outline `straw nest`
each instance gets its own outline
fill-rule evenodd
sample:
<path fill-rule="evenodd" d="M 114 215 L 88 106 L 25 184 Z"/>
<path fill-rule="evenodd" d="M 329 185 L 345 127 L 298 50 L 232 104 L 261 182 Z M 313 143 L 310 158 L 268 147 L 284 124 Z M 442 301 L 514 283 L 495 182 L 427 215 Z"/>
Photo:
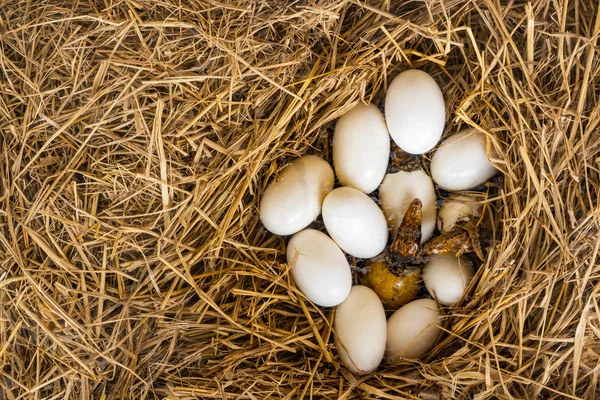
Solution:
<path fill-rule="evenodd" d="M 597 398 L 600 344 L 598 204 L 600 135 L 598 38 L 600 15 L 596 1 L 385 1 L 160 1 L 145 0 L 61 1 L 5 0 L 0 8 L 0 398 L 38 398 L 185 398 L 259 399 L 264 398 Z M 421 362 L 384 363 L 372 376 L 355 377 L 339 364 L 332 342 L 332 310 L 318 310 L 293 287 L 283 255 L 285 240 L 267 233 L 258 220 L 257 205 L 265 186 L 291 157 L 316 152 L 330 159 L 329 141 L 335 119 L 361 100 L 379 103 L 390 79 L 409 66 L 428 70 L 442 86 L 447 104 L 446 136 L 468 125 L 487 134 L 491 159 L 505 176 L 486 196 L 497 220 L 494 243 L 465 300 L 444 321 L 445 334 L 429 357 Z"/>

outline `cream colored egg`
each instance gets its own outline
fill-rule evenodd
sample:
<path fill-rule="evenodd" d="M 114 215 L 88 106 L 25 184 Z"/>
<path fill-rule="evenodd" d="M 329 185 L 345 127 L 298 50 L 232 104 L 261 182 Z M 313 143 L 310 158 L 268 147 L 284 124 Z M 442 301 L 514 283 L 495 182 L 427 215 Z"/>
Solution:
<path fill-rule="evenodd" d="M 416 170 L 418 171 L 408 172 L 403 171 L 386 175 L 379 189 L 379 195 L 383 211 L 390 225 L 394 231 L 398 228 L 402 221 L 410 203 L 416 198 L 420 198 L 423 208 L 422 229 L 422 243 L 430 238 L 435 230 L 436 220 L 436 195 L 433 183 L 430 177 L 423 170 Z"/>
<path fill-rule="evenodd" d="M 428 291 L 440 304 L 447 306 L 453 305 L 460 300 L 474 275 L 474 268 L 470 261 L 465 257 L 457 257 L 453 255 L 441 254 L 431 256 L 422 271 L 423 280 Z"/>
<path fill-rule="evenodd" d="M 350 267 L 344 254 L 331 238 L 319 231 L 312 229 L 305 229 L 295 234 L 290 240 L 287 247 L 287 261 L 291 268 L 291 274 L 298 288 L 315 304 L 325 307 L 331 307 L 339 304 L 349 295 L 352 284 L 352 279 Z"/>
<path fill-rule="evenodd" d="M 326 197 L 323 203 L 323 220 L 328 233 L 341 249 L 353 256 L 361 258 L 368 258 L 373 257 L 381 253 L 387 244 L 388 234 L 387 222 L 383 213 L 374 201 L 365 194 L 356 189 L 348 187 L 342 187 L 333 190 Z"/>
<path fill-rule="evenodd" d="M 443 132 L 445 121 L 445 106 L 442 93 L 436 81 L 428 74 L 420 70 L 412 69 L 401 73 L 393 80 L 388 89 L 385 101 L 385 117 L 390 135 L 399 147 L 406 152 L 414 154 L 424 153 L 432 149 L 439 141 Z"/>
<path fill-rule="evenodd" d="M 431 172 L 433 180 L 441 187 L 447 190 L 454 191 L 467 190 L 482 184 L 495 175 L 498 171 L 488 160 L 486 153 L 486 143 L 484 134 L 470 129 L 453 135 L 441 144 L 433 156 L 431 162 Z"/>
<path fill-rule="evenodd" d="M 334 169 L 338 179 L 343 186 L 350 186 L 367 193 L 374 191 L 380 184 L 386 172 L 390 150 L 390 138 L 383 115 L 377 107 L 371 104 L 367 105 L 360 103 L 338 119 L 335 129 L 332 148 Z"/>
<path fill-rule="evenodd" d="M 386 318 L 384 309 L 381 302 L 375 292 L 365 286 L 358 285 L 352 287 L 350 294 L 337 308 L 334 321 L 335 339 L 335 344 L 341 360 L 352 373 L 362 374 L 370 373 L 377 369 L 383 358 L 386 346 Z"/>
<path fill-rule="evenodd" d="M 260 218 L 266 229 L 273 233 L 280 235 L 289 235 L 297 232 L 304 228 L 314 221 L 320 213 L 324 197 L 333 189 L 334 181 L 334 174 L 330 164 L 318 156 L 307 155 L 296 159 L 283 169 L 276 180 L 270 183 L 264 193 L 260 206 Z"/>
<path fill-rule="evenodd" d="M 418 359 L 431 350 L 441 331 L 439 325 L 441 324 L 440 313 L 435 301 L 430 299 L 421 299 L 410 302 L 399 309 L 388 319 L 387 326 L 387 337 L 386 356 L 392 360 L 397 360 L 402 358 L 409 359 Z"/>
<path fill-rule="evenodd" d="M 444 202 L 440 208 L 438 214 L 438 228 L 442 232 L 448 232 L 454 228 L 457 222 L 470 219 L 473 215 L 472 207 L 460 202 L 452 201 L 450 202 Z"/>

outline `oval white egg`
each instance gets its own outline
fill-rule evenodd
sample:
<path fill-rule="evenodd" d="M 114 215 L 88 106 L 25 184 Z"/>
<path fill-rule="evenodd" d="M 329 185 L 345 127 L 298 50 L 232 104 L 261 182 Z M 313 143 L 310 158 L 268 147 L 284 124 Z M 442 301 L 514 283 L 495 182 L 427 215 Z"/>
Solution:
<path fill-rule="evenodd" d="M 402 171 L 395 173 L 386 175 L 379 189 L 379 195 L 383 211 L 393 231 L 397 230 L 402 221 L 410 203 L 417 197 L 421 200 L 423 208 L 422 227 L 422 243 L 431 237 L 435 229 L 436 221 L 437 203 L 435 189 L 431 179 L 423 170 L 418 170 L 411 172 Z"/>
<path fill-rule="evenodd" d="M 287 247 L 287 262 L 291 267 L 291 274 L 297 287 L 315 304 L 325 307 L 330 307 L 340 304 L 349 294 L 352 284 L 351 270 L 344 254 L 331 238 L 319 231 L 312 229 L 305 229 L 295 234 L 290 240 Z"/>
<path fill-rule="evenodd" d="M 294 160 L 282 170 L 277 179 L 269 184 L 264 193 L 260 205 L 260 218 L 266 229 L 273 233 L 280 235 L 289 235 L 299 231 L 307 226 L 316 219 L 320 212 L 324 197 L 333 189 L 334 181 L 334 175 L 333 170 L 327 162 L 318 156 L 306 155 Z"/>
<path fill-rule="evenodd" d="M 431 256 L 422 271 L 422 276 L 426 287 L 431 296 L 438 300 L 440 304 L 447 306 L 453 305 L 460 300 L 474 275 L 474 270 L 473 266 L 467 258 L 463 257 L 458 258 L 453 255 L 441 254 Z"/>
<path fill-rule="evenodd" d="M 411 302 L 405 305 L 392 314 L 387 323 L 387 337 L 386 356 L 392 360 L 397 360 L 402 358 L 409 359 L 418 359 L 429 351 L 433 346 L 441 331 L 439 327 L 441 323 L 439 311 L 435 301 L 430 299 L 419 299 Z"/>
<path fill-rule="evenodd" d="M 445 121 L 445 106 L 442 93 L 436 81 L 428 74 L 420 70 L 412 69 L 401 73 L 393 80 L 388 89 L 385 101 L 385 116 L 389 132 L 395 143 L 406 152 L 414 154 L 424 153 L 432 149 L 439 141 L 443 132 Z"/>
<path fill-rule="evenodd" d="M 323 221 L 329 235 L 346 253 L 359 258 L 368 258 L 376 256 L 383 251 L 387 243 L 388 235 L 387 223 L 384 214 L 374 201 L 365 194 L 356 189 L 348 187 L 343 187 L 332 190 L 326 197 L 323 203 Z"/>
<path fill-rule="evenodd" d="M 334 169 L 338 179 L 343 186 L 353 187 L 365 193 L 370 193 L 378 187 L 384 177 L 388 164 L 390 149 L 390 138 L 383 115 L 377 107 L 371 104 L 367 105 L 360 103 L 338 119 L 335 129 L 332 148 Z"/>
<path fill-rule="evenodd" d="M 352 286 L 350 294 L 336 309 L 334 324 L 335 336 L 335 345 L 342 361 L 351 372 L 359 374 L 364 374 L 372 372 L 378 367 L 383 358 L 386 345 L 386 318 L 384 309 L 379 298 L 371 289 L 361 285 Z"/>
<path fill-rule="evenodd" d="M 449 232 L 455 227 L 457 222 L 468 220 L 475 216 L 479 216 L 479 206 L 474 203 L 475 199 L 471 199 L 465 196 L 457 196 L 445 200 L 438 210 L 438 229 L 442 232 Z"/>
<path fill-rule="evenodd" d="M 498 172 L 496 168 L 489 162 L 486 153 L 486 143 L 484 134 L 469 129 L 453 135 L 440 145 L 431 160 L 431 172 L 433 180 L 441 187 L 447 190 L 454 191 L 466 190 L 475 187 L 484 183 Z"/>

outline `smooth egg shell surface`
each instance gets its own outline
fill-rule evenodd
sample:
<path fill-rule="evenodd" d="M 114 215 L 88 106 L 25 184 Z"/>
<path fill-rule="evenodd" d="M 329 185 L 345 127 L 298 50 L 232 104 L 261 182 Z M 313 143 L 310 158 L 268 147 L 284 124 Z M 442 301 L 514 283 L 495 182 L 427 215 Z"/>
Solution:
<path fill-rule="evenodd" d="M 437 255 L 432 255 L 422 271 L 423 280 L 427 289 L 431 296 L 438 300 L 439 303 L 446 306 L 451 306 L 460 300 L 474 275 L 474 268 L 470 261 L 465 257 L 457 257 L 453 255 L 439 254 Z"/>
<path fill-rule="evenodd" d="M 350 186 L 367 193 L 374 191 L 380 184 L 386 172 L 390 150 L 390 138 L 383 115 L 377 107 L 371 104 L 367 105 L 360 103 L 338 119 L 335 129 L 332 148 L 334 169 L 338 179 L 343 186 Z"/>
<path fill-rule="evenodd" d="M 315 304 L 325 307 L 331 307 L 339 304 L 349 295 L 352 283 L 352 279 L 350 267 L 343 253 L 333 240 L 323 233 L 313 229 L 305 229 L 295 234 L 290 240 L 287 247 L 287 261 L 291 268 L 291 274 L 298 288 Z"/>
<path fill-rule="evenodd" d="M 438 326 L 441 323 L 439 311 L 435 301 L 430 299 L 421 299 L 410 302 L 399 309 L 388 319 L 387 326 L 387 339 L 386 356 L 392 360 L 397 360 L 402 358 L 409 359 L 418 359 L 429 351 L 432 347 L 440 334 L 441 330 Z"/>
<path fill-rule="evenodd" d="M 422 243 L 431 237 L 435 229 L 436 221 L 437 203 L 435 189 L 431 178 L 422 170 L 410 172 L 403 171 L 386 175 L 379 189 L 379 195 L 383 211 L 386 217 L 394 231 L 398 229 L 402 221 L 410 203 L 416 198 L 421 199 L 423 212 L 421 229 L 422 231 Z"/>
<path fill-rule="evenodd" d="M 375 370 L 381 362 L 386 348 L 386 318 L 384 309 L 381 302 L 375 292 L 365 286 L 357 285 L 352 287 L 350 294 L 337 308 L 334 321 L 335 339 L 335 344 L 341 360 L 352 373 L 362 374 L 370 373 Z"/>
<path fill-rule="evenodd" d="M 473 130 L 464 130 L 452 136 L 439 146 L 432 158 L 430 167 L 433 180 L 441 187 L 447 190 L 454 191 L 467 190 L 482 184 L 495 175 L 498 171 L 488 160 L 486 153 L 486 142 L 484 134 Z"/>
<path fill-rule="evenodd" d="M 442 92 L 434 79 L 428 73 L 413 69 L 402 72 L 393 80 L 388 89 L 385 100 L 385 117 L 390 135 L 399 147 L 406 152 L 414 154 L 424 153 L 432 149 L 439 141 L 443 132 L 445 120 L 445 106 Z"/>
<path fill-rule="evenodd" d="M 341 249 L 352 256 L 360 258 L 372 258 L 382 252 L 387 243 L 388 231 L 386 219 L 382 211 L 373 200 L 359 190 L 348 187 L 343 187 L 332 190 L 326 197 L 323 203 L 323 221 L 328 233 Z"/>
<path fill-rule="evenodd" d="M 320 212 L 324 197 L 333 189 L 334 181 L 334 174 L 330 164 L 318 156 L 307 155 L 296 159 L 283 169 L 277 179 L 269 184 L 264 193 L 260 206 L 260 218 L 265 228 L 271 232 L 282 236 L 296 233 L 307 226 L 316 219 Z"/>

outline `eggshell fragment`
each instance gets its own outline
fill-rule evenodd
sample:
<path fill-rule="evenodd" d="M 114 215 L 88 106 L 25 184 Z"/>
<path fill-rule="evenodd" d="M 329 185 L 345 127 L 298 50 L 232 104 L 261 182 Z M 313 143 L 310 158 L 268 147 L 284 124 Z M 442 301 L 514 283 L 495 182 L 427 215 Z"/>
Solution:
<path fill-rule="evenodd" d="M 339 304 L 349 295 L 352 284 L 352 279 L 350 267 L 343 253 L 333 240 L 323 233 L 313 229 L 305 229 L 295 234 L 290 240 L 287 247 L 287 261 L 291 266 L 291 274 L 298 288 L 315 304 L 325 307 L 331 307 Z"/>
<path fill-rule="evenodd" d="M 338 119 L 333 136 L 333 164 L 337 178 L 343 186 L 349 186 L 357 189 L 365 193 L 370 193 L 379 186 L 387 168 L 390 151 L 390 137 L 381 111 L 372 104 L 367 105 L 360 103 Z"/>
<path fill-rule="evenodd" d="M 478 199 L 474 196 L 468 195 L 452 195 L 443 202 L 438 211 L 437 226 L 441 232 L 450 232 L 455 227 L 457 222 L 462 221 L 468 221 L 468 220 L 481 215 L 481 205 L 477 203 Z"/>
<path fill-rule="evenodd" d="M 290 235 L 299 231 L 315 220 L 321 211 L 321 207 L 324 197 L 333 189 L 334 181 L 334 174 L 330 164 L 318 156 L 307 155 L 296 159 L 283 169 L 277 179 L 269 184 L 264 193 L 260 206 L 260 218 L 266 229 L 273 233 L 280 235 Z"/>
<path fill-rule="evenodd" d="M 402 171 L 395 173 L 386 175 L 379 189 L 379 195 L 383 211 L 390 225 L 394 231 L 398 229 L 412 200 L 419 198 L 422 203 L 422 212 L 423 212 L 421 229 L 422 233 L 422 243 L 429 239 L 432 235 L 435 229 L 436 221 L 436 195 L 434 186 L 430 177 L 423 170 L 419 170 L 411 172 Z"/>
<path fill-rule="evenodd" d="M 386 318 L 384 309 L 377 295 L 370 289 L 365 286 L 358 285 L 352 287 L 350 294 L 337 308 L 334 321 L 335 339 L 335 344 L 341 360 L 348 369 L 354 373 L 361 374 L 369 373 L 375 370 L 381 362 L 386 348 Z"/>
<path fill-rule="evenodd" d="M 428 74 L 419 70 L 411 69 L 401 73 L 393 80 L 388 89 L 385 101 L 385 117 L 390 135 L 399 147 L 406 152 L 414 154 L 424 153 L 432 149 L 439 141 L 443 132 L 445 120 L 445 106 L 442 93 L 436 81 Z"/>
<path fill-rule="evenodd" d="M 482 133 L 469 129 L 460 132 L 450 137 L 445 142 L 441 144 L 433 156 L 431 162 L 431 172 L 433 180 L 441 187 L 447 190 L 454 191 L 467 190 L 482 184 L 495 175 L 498 171 L 488 160 L 486 153 L 486 144 L 485 137 Z"/>
<path fill-rule="evenodd" d="M 387 224 L 384 214 L 374 201 L 357 189 L 346 187 L 342 187 L 333 190 L 326 197 L 323 203 L 323 221 L 330 236 L 339 246 L 343 250 L 350 255 L 361 258 L 368 258 L 373 257 L 381 253 L 387 244 L 388 234 Z"/>
<path fill-rule="evenodd" d="M 424 283 L 430 295 L 436 299 L 441 304 L 447 306 L 451 306 L 460 300 L 474 275 L 474 268 L 470 261 L 465 257 L 458 258 L 453 255 L 440 254 L 430 256 L 429 260 L 422 271 Z"/>
<path fill-rule="evenodd" d="M 438 337 L 441 331 L 438 325 L 441 323 L 439 311 L 435 301 L 430 299 L 421 299 L 410 302 L 399 309 L 388 319 L 387 326 L 387 337 L 386 356 L 391 360 L 397 360 L 402 358 L 409 359 L 417 359 L 421 357 L 431 349 Z"/>
<path fill-rule="evenodd" d="M 473 215 L 473 207 L 457 201 L 450 201 L 448 202 L 444 202 L 441 206 L 438 213 L 438 228 L 442 232 L 449 232 L 455 227 L 457 222 L 469 220 Z"/>

